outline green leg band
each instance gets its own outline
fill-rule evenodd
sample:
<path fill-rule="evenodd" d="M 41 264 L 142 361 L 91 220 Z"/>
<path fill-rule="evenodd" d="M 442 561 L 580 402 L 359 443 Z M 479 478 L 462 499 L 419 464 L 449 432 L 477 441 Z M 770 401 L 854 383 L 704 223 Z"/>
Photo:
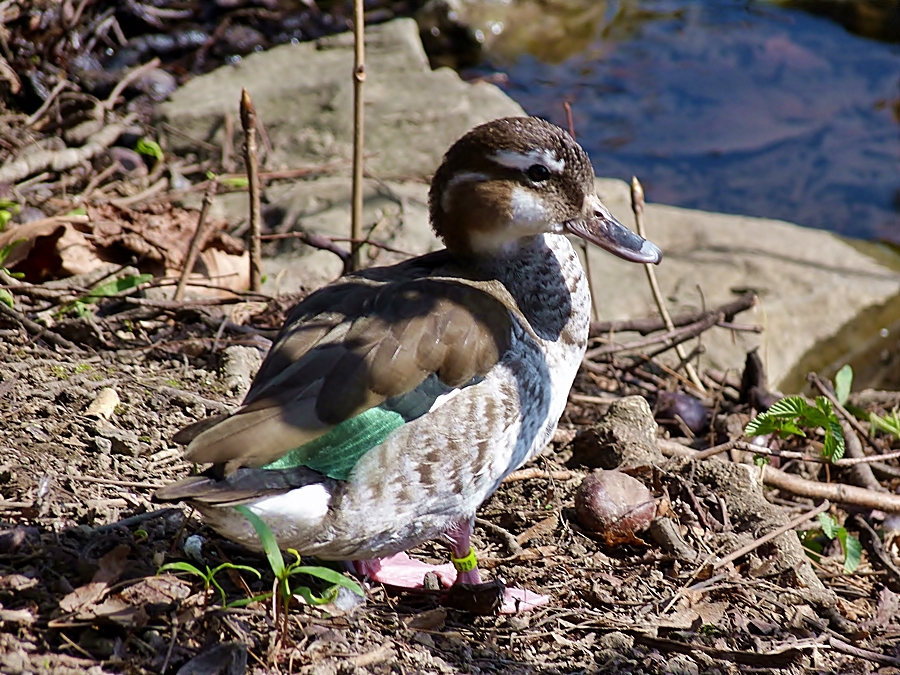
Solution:
<path fill-rule="evenodd" d="M 461 558 L 456 558 L 451 553 L 451 561 L 456 570 L 462 573 L 474 570 L 478 565 L 474 549 L 470 547 L 468 554 Z"/>

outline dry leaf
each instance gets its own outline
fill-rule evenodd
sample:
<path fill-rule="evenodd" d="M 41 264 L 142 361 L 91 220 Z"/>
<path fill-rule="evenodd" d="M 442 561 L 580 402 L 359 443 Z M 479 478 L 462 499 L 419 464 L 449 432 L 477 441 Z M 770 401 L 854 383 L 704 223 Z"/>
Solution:
<path fill-rule="evenodd" d="M 60 608 L 65 612 L 79 612 L 89 608 L 99 602 L 107 592 L 110 584 L 114 583 L 125 570 L 130 549 L 127 545 L 119 545 L 100 559 L 98 569 L 89 583 L 74 590 L 65 596 L 60 602 Z"/>

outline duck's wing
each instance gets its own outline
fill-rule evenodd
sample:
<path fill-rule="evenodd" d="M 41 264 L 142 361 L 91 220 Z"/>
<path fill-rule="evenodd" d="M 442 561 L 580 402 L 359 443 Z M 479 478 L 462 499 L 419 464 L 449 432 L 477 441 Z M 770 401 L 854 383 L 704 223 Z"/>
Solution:
<path fill-rule="evenodd" d="M 295 307 L 256 377 L 242 408 L 196 435 L 187 449 L 186 458 L 193 462 L 219 464 L 221 476 L 242 467 L 290 468 L 302 464 L 336 478 L 343 478 L 361 454 L 378 443 L 396 426 L 428 412 L 437 397 L 479 380 L 500 360 L 510 345 L 513 317 L 509 307 L 483 284 L 443 278 L 430 278 L 380 283 L 354 277 L 321 290 Z"/>

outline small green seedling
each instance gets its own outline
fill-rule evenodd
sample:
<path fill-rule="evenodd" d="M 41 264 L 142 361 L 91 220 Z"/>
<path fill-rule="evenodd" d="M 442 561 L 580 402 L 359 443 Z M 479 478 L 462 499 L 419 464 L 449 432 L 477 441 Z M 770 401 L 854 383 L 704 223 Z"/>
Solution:
<path fill-rule="evenodd" d="M 839 526 L 836 520 L 828 513 L 821 513 L 818 517 L 822 530 L 808 530 L 801 535 L 801 542 L 812 559 L 817 562 L 824 547 L 821 541 L 820 533 L 824 535 L 829 540 L 837 539 L 841 546 L 844 556 L 843 570 L 847 573 L 853 573 L 860 565 L 862 549 L 859 539 L 848 532 L 845 527 Z"/>
<path fill-rule="evenodd" d="M 16 202 L 6 199 L 0 199 L 0 232 L 3 232 L 11 219 L 20 212 L 20 207 Z"/>
<path fill-rule="evenodd" d="M 748 437 L 774 433 L 783 438 L 793 435 L 806 436 L 806 432 L 800 427 L 805 427 L 809 429 L 822 428 L 825 434 L 824 447 L 822 453 L 823 457 L 831 461 L 843 458 L 845 443 L 841 426 L 830 401 L 824 397 L 817 397 L 814 405 L 810 405 L 802 396 L 789 396 L 778 401 L 767 411 L 759 414 L 747 424 L 744 432 Z"/>
<path fill-rule="evenodd" d="M 0 248 L 0 271 L 13 278 L 20 279 L 24 278 L 24 274 L 12 272 L 3 266 L 5 261 L 15 246 L 24 241 L 23 239 L 17 239 Z M 14 306 L 14 300 L 12 295 L 7 289 L 0 289 L 0 301 L 12 309 Z"/>
<path fill-rule="evenodd" d="M 164 154 L 160 145 L 152 139 L 143 138 L 137 141 L 135 148 L 138 153 L 144 155 L 151 157 L 158 161 L 162 161 L 164 158 Z"/>
<path fill-rule="evenodd" d="M 835 397 L 842 406 L 847 404 L 853 379 L 853 372 L 850 364 L 846 364 L 836 373 L 834 383 Z"/>
<path fill-rule="evenodd" d="M 249 187 L 249 178 L 246 176 L 237 176 L 227 177 L 219 176 L 211 171 L 207 171 L 206 175 L 209 180 L 215 180 L 223 185 L 235 188 L 245 188 Z"/>
<path fill-rule="evenodd" d="M 226 595 L 223 588 L 216 579 L 216 575 L 223 570 L 230 569 L 246 571 L 256 575 L 258 579 L 262 577 L 256 569 L 248 566 L 229 563 L 223 563 L 212 569 L 206 564 L 204 572 L 191 563 L 180 561 L 166 564 L 160 567 L 157 574 L 169 571 L 182 572 L 192 574 L 201 578 L 204 583 L 204 593 L 209 590 L 210 585 L 214 586 L 220 594 L 223 607 L 239 606 L 237 605 L 243 601 L 237 601 L 230 604 L 226 603 Z"/>
<path fill-rule="evenodd" d="M 139 275 L 131 275 L 115 279 L 96 287 L 83 296 L 62 306 L 58 315 L 62 315 L 73 309 L 80 318 L 86 316 L 90 311 L 88 305 L 95 302 L 100 298 L 113 296 L 131 289 L 152 280 L 153 274 L 141 274 Z"/>
<path fill-rule="evenodd" d="M 281 610 L 286 627 L 288 605 L 294 593 L 298 594 L 310 605 L 319 605 L 332 601 L 337 594 L 340 585 L 360 596 L 364 596 L 364 592 L 358 584 L 337 571 L 322 566 L 305 566 L 301 564 L 301 558 L 297 550 L 289 549 L 287 551 L 297 559 L 286 566 L 281 551 L 273 534 L 265 522 L 245 506 L 239 505 L 234 508 L 249 521 L 254 528 L 262 543 L 275 579 L 273 591 L 257 598 L 248 599 L 247 603 L 260 599 L 274 597 L 276 612 Z M 308 587 L 299 586 L 292 589 L 290 585 L 290 577 L 296 575 L 306 575 L 319 578 L 333 585 L 320 596 L 316 596 Z"/>

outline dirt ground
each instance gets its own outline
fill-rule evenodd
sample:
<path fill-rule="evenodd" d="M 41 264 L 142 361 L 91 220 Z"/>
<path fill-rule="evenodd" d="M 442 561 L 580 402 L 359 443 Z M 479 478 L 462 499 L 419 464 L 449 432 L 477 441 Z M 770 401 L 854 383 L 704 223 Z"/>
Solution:
<path fill-rule="evenodd" d="M 608 546 L 580 528 L 573 512 L 574 492 L 587 470 L 572 467 L 572 451 L 560 442 L 531 464 L 533 477 L 506 483 L 481 509 L 474 544 L 491 576 L 552 596 L 549 606 L 512 616 L 475 616 L 442 607 L 429 594 L 389 594 L 377 584 L 369 588 L 365 604 L 341 616 L 297 604 L 289 612 L 287 638 L 281 640 L 268 602 L 225 610 L 217 593 L 190 576 L 155 575 L 163 562 L 195 560 L 184 544 L 202 537 L 201 559 L 212 567 L 225 560 L 255 567 L 264 578 L 219 574 L 229 601 L 268 590 L 273 579 L 264 558 L 219 538 L 186 508 L 160 508 L 148 499 L 154 487 L 191 471 L 170 436 L 182 426 L 240 402 L 219 373 L 217 360 L 139 349 L 60 354 L 7 325 L 0 350 L 0 673 L 227 673 L 252 672 L 363 673 L 789 673 L 900 673 L 900 597 L 887 587 L 884 573 L 864 563 L 854 575 L 841 574 L 839 549 L 814 568 L 827 593 L 805 588 L 799 564 L 778 570 L 779 548 L 765 548 L 711 573 L 703 573 L 703 559 L 734 548 L 741 532 L 756 537 L 771 528 L 764 517 L 753 523 L 732 504 L 731 522 L 719 512 L 721 497 L 692 462 L 673 463 L 642 478 L 677 519 L 684 540 L 702 554 L 693 564 L 652 544 Z M 109 421 L 84 414 L 103 389 L 114 389 L 120 399 Z M 584 428 L 596 415 L 595 406 L 570 404 L 562 429 Z M 780 500 L 789 506 L 771 507 L 792 515 L 809 507 Z M 443 554 L 428 545 L 415 553 L 433 561 Z M 180 668 L 201 653 L 206 659 Z"/>

